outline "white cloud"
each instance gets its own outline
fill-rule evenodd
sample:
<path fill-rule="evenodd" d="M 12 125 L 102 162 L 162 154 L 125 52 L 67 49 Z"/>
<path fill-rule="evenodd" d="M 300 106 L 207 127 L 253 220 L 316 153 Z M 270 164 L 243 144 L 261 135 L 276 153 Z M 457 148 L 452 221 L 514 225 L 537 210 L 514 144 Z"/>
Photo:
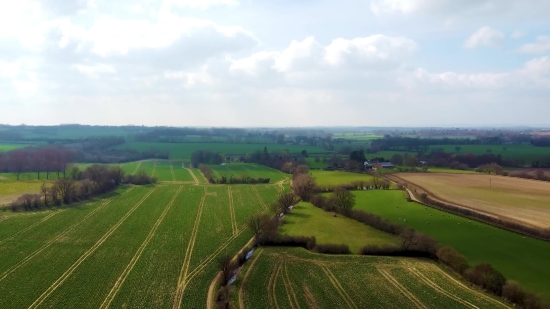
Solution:
<path fill-rule="evenodd" d="M 76 64 L 72 66 L 81 73 L 87 75 L 91 77 L 99 77 L 100 74 L 112 74 L 116 73 L 116 70 L 111 66 L 103 64 L 89 65 Z"/>
<path fill-rule="evenodd" d="M 526 44 L 522 46 L 519 50 L 519 51 L 523 53 L 534 54 L 539 54 L 550 53 L 550 36 L 538 36 L 535 43 Z"/>
<path fill-rule="evenodd" d="M 464 43 L 465 47 L 470 49 L 478 47 L 498 47 L 502 46 L 505 37 L 503 33 L 486 26 L 479 29 L 470 36 Z"/>
<path fill-rule="evenodd" d="M 219 6 L 223 6 L 234 7 L 239 6 L 240 2 L 235 0 L 166 0 L 164 5 L 169 6 L 175 6 L 184 8 L 203 9 L 207 9 L 213 7 Z"/>
<path fill-rule="evenodd" d="M 516 39 L 520 38 L 525 36 L 525 33 L 519 30 L 516 30 L 510 34 L 510 37 Z"/>

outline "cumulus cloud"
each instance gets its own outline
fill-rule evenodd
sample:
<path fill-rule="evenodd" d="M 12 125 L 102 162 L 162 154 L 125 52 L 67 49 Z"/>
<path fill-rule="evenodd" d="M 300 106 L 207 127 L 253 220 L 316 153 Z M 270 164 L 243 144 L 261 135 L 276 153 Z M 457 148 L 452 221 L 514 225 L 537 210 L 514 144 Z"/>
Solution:
<path fill-rule="evenodd" d="M 478 47 L 498 47 L 502 46 L 505 37 L 503 33 L 486 26 L 479 29 L 475 32 L 466 40 L 464 44 L 466 48 L 472 49 Z"/>
<path fill-rule="evenodd" d="M 184 8 L 207 9 L 212 7 L 221 6 L 225 6 L 234 7 L 239 6 L 240 2 L 235 0 L 165 0 L 165 5 L 170 6 L 175 6 Z"/>
<path fill-rule="evenodd" d="M 536 42 L 523 45 L 519 50 L 519 51 L 523 53 L 534 54 L 539 54 L 550 53 L 550 36 L 538 36 L 535 41 Z"/>

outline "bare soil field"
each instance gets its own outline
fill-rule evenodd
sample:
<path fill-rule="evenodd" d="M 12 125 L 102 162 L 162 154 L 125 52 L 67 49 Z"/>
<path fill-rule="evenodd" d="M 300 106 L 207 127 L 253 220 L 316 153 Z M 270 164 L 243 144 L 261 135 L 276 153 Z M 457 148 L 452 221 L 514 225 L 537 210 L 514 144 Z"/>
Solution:
<path fill-rule="evenodd" d="M 509 177 L 489 175 L 449 174 L 442 173 L 430 174 L 399 173 L 394 175 L 403 181 L 418 186 L 417 190 L 425 191 L 429 195 L 437 199 L 448 203 L 465 207 L 481 212 L 493 215 L 502 219 L 506 219 L 522 223 L 533 227 L 546 228 L 550 227 L 550 183 L 546 182 Z"/>

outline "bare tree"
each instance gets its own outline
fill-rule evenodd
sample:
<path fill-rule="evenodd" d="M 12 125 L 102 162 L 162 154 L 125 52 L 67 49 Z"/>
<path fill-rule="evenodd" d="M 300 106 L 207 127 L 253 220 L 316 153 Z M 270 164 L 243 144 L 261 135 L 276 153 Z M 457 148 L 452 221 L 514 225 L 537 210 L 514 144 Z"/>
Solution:
<path fill-rule="evenodd" d="M 61 178 L 57 180 L 56 181 L 54 185 L 59 189 L 59 194 L 64 203 L 70 203 L 72 199 L 74 192 L 75 185 L 75 181 L 69 178 Z"/>
<path fill-rule="evenodd" d="M 47 207 L 48 203 L 48 196 L 50 191 L 49 187 L 45 184 L 47 183 L 45 182 L 41 185 L 40 189 L 43 197 L 44 203 Z"/>
<path fill-rule="evenodd" d="M 281 208 L 283 212 L 284 213 L 288 212 L 289 207 L 294 205 L 298 203 L 300 198 L 293 193 L 285 193 L 283 194 L 282 194 L 278 197 L 277 202 L 280 206 L 280 210 Z"/>
<path fill-rule="evenodd" d="M 28 157 L 26 152 L 22 151 L 13 151 L 9 153 L 9 159 L 11 167 L 11 171 L 16 177 L 18 181 L 20 179 L 20 175 L 24 172 L 27 166 L 28 162 Z"/>
<path fill-rule="evenodd" d="M 334 200 L 334 206 L 344 210 L 348 210 L 353 208 L 355 204 L 355 196 L 349 191 L 343 188 L 338 188 L 332 193 L 332 197 Z"/>
<path fill-rule="evenodd" d="M 311 175 L 307 174 L 298 174 L 294 179 L 292 184 L 293 192 L 298 196 L 304 201 L 309 201 L 314 192 L 315 187 L 315 183 L 314 179 Z"/>

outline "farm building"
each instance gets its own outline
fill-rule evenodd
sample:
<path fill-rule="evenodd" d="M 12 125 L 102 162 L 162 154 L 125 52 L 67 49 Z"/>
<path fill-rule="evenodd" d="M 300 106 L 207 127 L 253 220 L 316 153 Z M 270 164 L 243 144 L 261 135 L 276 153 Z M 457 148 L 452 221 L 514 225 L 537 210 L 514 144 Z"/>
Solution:
<path fill-rule="evenodd" d="M 396 167 L 392 164 L 393 163 L 387 162 L 369 161 L 365 161 L 364 164 L 365 168 L 370 169 L 377 168 L 392 169 Z"/>

